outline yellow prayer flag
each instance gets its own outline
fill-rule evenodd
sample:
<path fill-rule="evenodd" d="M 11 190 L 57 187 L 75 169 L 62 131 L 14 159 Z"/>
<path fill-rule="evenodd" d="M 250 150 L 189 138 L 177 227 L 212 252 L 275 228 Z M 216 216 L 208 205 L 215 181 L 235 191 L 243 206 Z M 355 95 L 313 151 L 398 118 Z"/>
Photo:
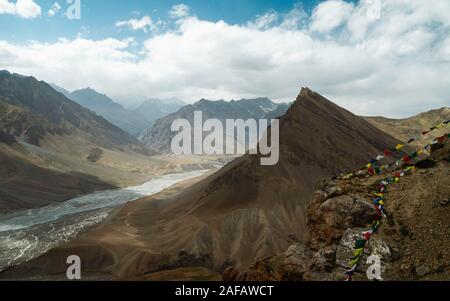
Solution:
<path fill-rule="evenodd" d="M 397 144 L 396 149 L 398 150 L 402 149 L 405 145 L 401 144 Z"/>
<path fill-rule="evenodd" d="M 365 248 L 361 248 L 359 249 L 355 249 L 354 252 L 354 257 L 358 257 L 363 253 L 364 249 Z"/>

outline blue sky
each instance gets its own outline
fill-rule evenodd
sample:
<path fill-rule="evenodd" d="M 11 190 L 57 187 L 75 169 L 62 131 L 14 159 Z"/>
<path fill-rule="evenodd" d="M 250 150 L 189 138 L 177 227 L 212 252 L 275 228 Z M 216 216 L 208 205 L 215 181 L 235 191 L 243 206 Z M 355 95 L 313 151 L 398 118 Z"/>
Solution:
<path fill-rule="evenodd" d="M 93 39 L 101 39 L 109 37 L 127 37 L 127 32 L 118 29 L 114 24 L 119 20 L 134 18 L 138 19 L 146 14 L 155 20 L 167 21 L 169 17 L 168 13 L 172 6 L 180 3 L 179 0 L 81 0 L 82 8 L 81 7 L 82 16 L 81 20 L 68 20 L 65 15 L 66 10 L 69 6 L 65 0 L 56 0 L 61 7 L 57 15 L 49 17 L 48 12 L 54 4 L 55 0 L 34 0 L 42 9 L 41 16 L 31 19 L 25 19 L 12 15 L 0 15 L 0 39 L 18 42 L 28 40 L 36 40 L 44 42 L 51 42 L 61 37 L 74 38 L 80 34 Z M 187 0 L 182 2 L 190 7 L 191 12 L 203 20 L 214 21 L 223 20 L 230 24 L 243 24 L 255 17 L 271 10 L 279 12 L 287 12 L 295 5 L 299 5 L 306 11 L 310 11 L 321 1 L 317 0 L 308 0 L 302 1 L 292 0 Z M 135 35 L 139 38 L 144 38 L 149 35 L 138 31 Z"/>
<path fill-rule="evenodd" d="M 450 105 L 450 0 L 433 0 L 433 5 L 423 0 L 322 0 L 299 1 L 253 0 L 147 0 L 81 0 L 81 20 L 69 20 L 65 14 L 69 5 L 63 0 L 0 0 L 0 68 L 26 75 L 57 84 L 69 90 L 92 87 L 126 106 L 132 106 L 148 98 L 178 98 L 191 103 L 201 98 L 225 100 L 266 96 L 276 101 L 293 101 L 303 85 L 307 86 L 357 114 L 402 117 Z M 57 1 L 57 9 L 50 15 L 49 10 L 55 7 Z"/>

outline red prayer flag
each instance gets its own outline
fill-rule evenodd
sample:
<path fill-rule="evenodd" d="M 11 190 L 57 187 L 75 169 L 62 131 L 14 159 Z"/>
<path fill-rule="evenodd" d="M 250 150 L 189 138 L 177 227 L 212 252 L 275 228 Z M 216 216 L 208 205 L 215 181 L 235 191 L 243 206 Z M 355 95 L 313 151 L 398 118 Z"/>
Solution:
<path fill-rule="evenodd" d="M 442 144 L 444 141 L 446 137 L 445 134 L 444 136 L 438 137 L 437 136 L 436 141 L 439 141 L 437 142 Z"/>
<path fill-rule="evenodd" d="M 363 233 L 363 235 L 364 239 L 368 241 L 370 238 L 372 234 L 370 232 L 367 232 Z"/>
<path fill-rule="evenodd" d="M 389 156 L 393 153 L 391 151 L 386 149 L 385 151 L 384 149 L 384 156 L 388 157 Z"/>

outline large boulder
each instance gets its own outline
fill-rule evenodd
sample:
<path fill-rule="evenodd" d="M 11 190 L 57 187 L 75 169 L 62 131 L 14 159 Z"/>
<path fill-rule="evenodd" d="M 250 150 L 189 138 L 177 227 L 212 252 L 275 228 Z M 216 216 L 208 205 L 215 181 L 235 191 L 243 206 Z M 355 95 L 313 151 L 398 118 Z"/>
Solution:
<path fill-rule="evenodd" d="M 362 279 L 366 279 L 366 271 L 373 262 L 368 262 L 368 257 L 375 256 L 380 259 L 381 269 L 381 276 L 388 266 L 391 259 L 391 251 L 387 244 L 374 235 L 371 238 L 367 244 L 362 257 L 355 272 L 359 273 Z M 335 258 L 337 265 L 347 269 L 351 268 L 349 263 L 354 254 L 354 248 L 356 240 L 362 238 L 361 232 L 368 230 L 364 228 L 355 228 L 351 229 L 347 229 L 343 235 L 337 247 Z"/>
<path fill-rule="evenodd" d="M 338 242 L 345 230 L 349 228 L 362 227 L 373 221 L 377 214 L 377 212 L 373 205 L 367 201 L 359 197 L 348 195 L 342 195 L 328 199 L 319 205 L 315 211 L 310 213 L 310 217 L 309 222 L 312 240 L 311 243 L 312 246 L 322 243 L 329 245 Z"/>

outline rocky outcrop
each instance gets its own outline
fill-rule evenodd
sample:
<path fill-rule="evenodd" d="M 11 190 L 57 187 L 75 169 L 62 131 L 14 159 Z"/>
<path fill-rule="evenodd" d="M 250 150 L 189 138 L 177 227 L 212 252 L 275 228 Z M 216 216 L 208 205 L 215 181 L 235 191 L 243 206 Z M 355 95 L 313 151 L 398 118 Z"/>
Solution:
<path fill-rule="evenodd" d="M 430 156 L 419 161 L 416 165 L 418 171 L 403 177 L 400 182 L 390 187 L 385 197 L 387 201 L 386 209 L 388 214 L 380 229 L 368 242 L 353 277 L 354 280 L 368 280 L 368 273 L 373 270 L 368 268 L 379 263 L 381 280 L 441 280 L 448 279 L 450 272 L 450 252 L 446 251 L 450 248 L 450 213 L 448 209 L 450 190 L 449 163 L 450 153 L 450 143 L 447 138 L 443 143 L 435 144 Z M 355 240 L 362 238 L 361 233 L 366 230 L 376 214 L 376 210 L 369 200 L 383 176 L 370 177 L 361 172 L 356 176 L 345 176 L 324 180 L 318 184 L 312 201 L 308 209 L 308 222 L 309 238 L 306 242 L 293 244 L 286 252 L 257 260 L 248 270 L 241 272 L 233 268 L 228 268 L 223 276 L 223 280 L 270 280 L 274 281 L 297 280 L 345 280 L 345 270 L 351 268 L 349 262 L 354 255 Z"/>

